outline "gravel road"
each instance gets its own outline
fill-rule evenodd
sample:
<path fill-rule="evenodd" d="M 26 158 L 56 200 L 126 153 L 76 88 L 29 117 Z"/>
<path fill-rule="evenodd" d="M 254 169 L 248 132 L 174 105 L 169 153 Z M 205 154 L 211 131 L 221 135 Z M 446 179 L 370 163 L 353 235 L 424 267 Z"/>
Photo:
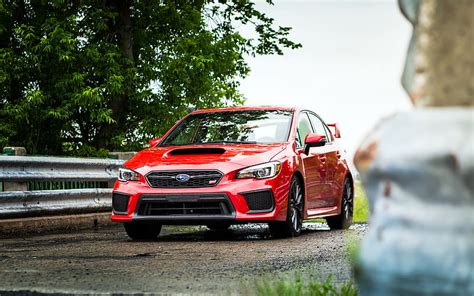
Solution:
<path fill-rule="evenodd" d="M 213 232 L 204 227 L 165 227 L 157 240 L 148 242 L 138 242 L 130 241 L 120 225 L 95 231 L 87 231 L 78 233 L 52 234 L 19 238 L 5 238 L 0 241 L 0 295 L 12 294 L 59 293 L 169 293 L 218 294 L 239 293 L 243 288 L 253 284 L 263 274 L 269 276 L 290 274 L 296 271 L 306 271 L 310 270 L 322 278 L 332 273 L 334 282 L 348 281 L 352 276 L 348 256 L 347 246 L 349 242 L 362 237 L 368 228 L 365 224 L 354 225 L 348 231 L 329 231 L 325 223 L 306 223 L 301 237 L 290 239 L 273 239 L 269 234 L 266 225 L 251 225 L 233 226 L 229 232 Z"/>

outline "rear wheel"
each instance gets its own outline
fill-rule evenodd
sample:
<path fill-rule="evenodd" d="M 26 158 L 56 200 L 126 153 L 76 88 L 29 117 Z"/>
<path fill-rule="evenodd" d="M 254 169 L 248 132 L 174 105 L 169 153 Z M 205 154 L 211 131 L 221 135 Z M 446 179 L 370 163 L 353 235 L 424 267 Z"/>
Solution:
<path fill-rule="evenodd" d="M 159 234 L 163 225 L 157 223 L 143 222 L 127 222 L 123 224 L 126 232 L 129 237 L 135 240 L 148 240 L 155 239 Z"/>
<path fill-rule="evenodd" d="M 327 217 L 326 220 L 328 224 L 331 229 L 345 229 L 349 228 L 352 223 L 353 218 L 354 196 L 352 188 L 351 182 L 347 177 L 344 184 L 343 195 L 342 193 L 341 213 L 336 216 Z"/>
<path fill-rule="evenodd" d="M 280 237 L 295 237 L 300 235 L 302 227 L 303 217 L 304 199 L 304 195 L 303 188 L 301 183 L 297 177 L 293 177 L 291 182 L 289 194 L 288 199 L 288 205 L 287 216 L 286 221 L 282 222 L 273 222 L 269 223 L 270 232 L 271 232 L 273 236 Z"/>

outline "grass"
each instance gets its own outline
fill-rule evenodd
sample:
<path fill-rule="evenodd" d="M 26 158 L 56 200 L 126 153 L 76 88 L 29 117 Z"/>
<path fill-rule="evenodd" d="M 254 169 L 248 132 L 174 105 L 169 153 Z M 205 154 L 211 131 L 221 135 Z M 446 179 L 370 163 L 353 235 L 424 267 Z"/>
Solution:
<path fill-rule="evenodd" d="M 369 207 L 364 190 L 360 182 L 355 182 L 355 198 L 354 203 L 353 222 L 366 222 L 368 221 L 369 213 Z"/>
<path fill-rule="evenodd" d="M 359 295 L 356 286 L 351 281 L 335 285 L 332 281 L 332 275 L 330 275 L 324 280 L 320 280 L 312 271 L 303 273 L 299 272 L 289 276 L 275 276 L 265 275 L 255 280 L 254 286 L 251 285 L 245 288 L 243 295 L 272 296 L 351 296 Z M 360 182 L 355 182 L 355 200 L 353 221 L 359 223 L 367 222 L 369 215 L 369 205 L 363 188 Z M 347 233 L 346 240 L 346 246 L 351 264 L 353 264 L 358 253 L 360 241 L 358 237 L 351 233 Z M 325 222 L 325 219 L 315 219 L 314 222 Z"/>
<path fill-rule="evenodd" d="M 351 296 L 359 295 L 357 289 L 353 282 L 349 282 L 334 284 L 332 281 L 332 275 L 330 275 L 324 280 L 320 280 L 313 271 L 308 272 L 296 272 L 292 275 L 281 276 L 268 275 L 264 275 L 256 279 L 254 285 L 250 285 L 243 288 L 242 295 L 273 296 Z M 353 221 L 357 223 L 363 223 L 368 221 L 369 213 L 369 205 L 363 188 L 361 182 L 355 182 L 355 199 Z M 359 238 L 353 234 L 347 232 L 346 241 L 346 246 L 351 264 L 353 264 L 357 255 L 359 248 Z M 315 219 L 314 222 L 325 222 L 325 219 Z"/>
<path fill-rule="evenodd" d="M 266 276 L 262 276 L 255 281 L 255 285 L 252 287 L 248 287 L 245 292 L 251 292 L 250 294 L 244 293 L 241 295 L 274 296 L 324 296 L 340 296 L 354 296 L 358 294 L 355 285 L 351 282 L 349 282 L 337 285 L 332 283 L 332 275 L 328 276 L 325 280 L 321 281 L 314 274 L 314 272 L 307 273 L 303 275 L 297 271 L 295 274 L 288 276 L 280 276 L 274 277 Z"/>

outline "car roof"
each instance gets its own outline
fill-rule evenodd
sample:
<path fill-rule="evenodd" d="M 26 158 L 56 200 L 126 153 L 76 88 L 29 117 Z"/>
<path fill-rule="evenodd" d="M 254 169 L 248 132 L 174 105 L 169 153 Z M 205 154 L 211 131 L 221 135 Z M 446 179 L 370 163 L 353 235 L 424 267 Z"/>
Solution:
<path fill-rule="evenodd" d="M 290 111 L 294 111 L 298 108 L 293 107 L 273 106 L 241 106 L 237 107 L 225 107 L 221 108 L 203 109 L 197 110 L 192 112 L 192 114 L 207 113 L 217 112 L 236 111 L 241 111 L 262 110 L 277 110 Z"/>

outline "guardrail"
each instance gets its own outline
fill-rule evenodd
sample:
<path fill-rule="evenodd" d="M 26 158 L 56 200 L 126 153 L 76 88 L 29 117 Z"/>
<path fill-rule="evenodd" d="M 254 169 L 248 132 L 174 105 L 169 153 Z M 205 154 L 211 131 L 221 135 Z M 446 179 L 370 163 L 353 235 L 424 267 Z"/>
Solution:
<path fill-rule="evenodd" d="M 111 210 L 111 189 L 118 173 L 118 169 L 122 164 L 124 160 L 75 158 L 16 156 L 0 156 L 0 180 L 3 184 L 0 194 L 0 219 L 67 214 L 91 213 Z"/>

